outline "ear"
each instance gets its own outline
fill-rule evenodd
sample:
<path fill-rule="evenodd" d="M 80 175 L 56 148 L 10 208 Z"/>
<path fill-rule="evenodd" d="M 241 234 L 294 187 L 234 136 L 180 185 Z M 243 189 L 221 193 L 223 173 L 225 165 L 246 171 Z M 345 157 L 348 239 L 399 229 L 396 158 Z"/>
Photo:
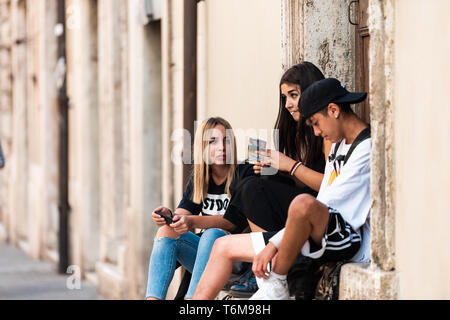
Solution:
<path fill-rule="evenodd" d="M 340 115 L 340 108 L 337 104 L 333 103 L 330 103 L 328 106 L 328 116 L 333 118 L 338 119 Z"/>

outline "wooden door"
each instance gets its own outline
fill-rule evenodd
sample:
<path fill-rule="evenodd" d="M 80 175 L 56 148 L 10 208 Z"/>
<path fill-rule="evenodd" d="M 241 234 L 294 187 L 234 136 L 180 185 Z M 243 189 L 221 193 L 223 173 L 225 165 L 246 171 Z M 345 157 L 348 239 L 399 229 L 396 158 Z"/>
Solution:
<path fill-rule="evenodd" d="M 368 24 L 368 14 L 367 12 L 369 0 L 360 0 L 358 1 L 352 1 L 350 4 L 353 10 L 353 18 L 351 18 L 356 27 L 355 34 L 355 79 L 355 91 L 369 92 L 369 52 L 370 38 Z M 370 123 L 370 110 L 369 95 L 366 100 L 356 106 L 356 113 L 364 120 L 368 123 Z"/>

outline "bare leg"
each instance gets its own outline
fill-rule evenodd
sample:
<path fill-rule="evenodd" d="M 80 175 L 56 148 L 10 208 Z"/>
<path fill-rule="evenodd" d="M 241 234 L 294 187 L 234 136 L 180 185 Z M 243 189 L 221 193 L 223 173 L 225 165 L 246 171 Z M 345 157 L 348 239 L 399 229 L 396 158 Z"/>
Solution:
<path fill-rule="evenodd" d="M 329 218 L 329 211 L 327 206 L 318 201 L 312 196 L 305 194 L 301 194 L 294 199 L 289 207 L 288 218 L 286 224 L 286 229 L 278 251 L 278 255 L 276 263 L 273 267 L 273 271 L 278 274 L 283 275 L 287 274 L 308 238 L 311 237 L 316 244 L 320 244 L 327 227 Z"/>
<path fill-rule="evenodd" d="M 156 237 L 157 238 L 167 237 L 175 239 L 180 237 L 180 234 L 179 234 L 173 230 L 174 229 L 168 226 L 169 225 L 164 225 L 159 228 L 157 232 Z"/>
<path fill-rule="evenodd" d="M 255 256 L 255 250 L 254 250 L 250 234 L 237 234 L 223 237 L 216 240 L 214 245 L 207 265 L 204 271 L 193 297 L 194 300 L 211 300 L 215 298 L 231 276 L 233 261 L 239 261 L 252 262 Z"/>
<path fill-rule="evenodd" d="M 247 219 L 249 225 L 251 230 L 253 231 L 251 232 L 266 232 L 266 230 L 265 230 L 252 222 L 251 221 Z"/>

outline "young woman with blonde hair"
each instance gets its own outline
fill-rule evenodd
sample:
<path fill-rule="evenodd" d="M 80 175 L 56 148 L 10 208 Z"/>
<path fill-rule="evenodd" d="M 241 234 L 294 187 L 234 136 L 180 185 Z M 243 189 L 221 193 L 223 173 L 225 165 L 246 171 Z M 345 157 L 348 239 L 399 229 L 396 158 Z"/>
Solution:
<path fill-rule="evenodd" d="M 236 156 L 235 141 L 231 125 L 225 120 L 219 117 L 207 119 L 197 130 L 194 142 L 194 172 L 184 192 L 182 200 L 173 214 L 168 207 L 157 207 L 152 214 L 154 223 L 160 227 L 155 238 L 149 265 L 147 290 L 146 297 L 150 300 L 158 300 L 165 299 L 169 285 L 173 277 L 177 261 L 193 274 L 190 283 L 185 299 L 191 299 L 208 260 L 210 252 L 215 240 L 233 231 L 236 226 L 223 217 L 231 198 L 231 190 L 234 184 L 243 178 L 254 174 L 252 166 L 247 164 L 237 164 Z M 205 230 L 200 236 L 190 231 L 196 228 Z M 171 217 L 174 221 L 169 224 L 160 214 Z"/>

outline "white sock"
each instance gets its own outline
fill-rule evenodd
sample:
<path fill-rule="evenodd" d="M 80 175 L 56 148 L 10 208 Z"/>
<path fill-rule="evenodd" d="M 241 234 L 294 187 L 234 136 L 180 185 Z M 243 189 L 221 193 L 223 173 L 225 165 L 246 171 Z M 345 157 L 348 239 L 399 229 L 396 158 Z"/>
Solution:
<path fill-rule="evenodd" d="M 280 275 L 276 273 L 273 271 L 271 271 L 270 276 L 280 280 L 285 280 L 287 279 L 287 275 Z"/>

